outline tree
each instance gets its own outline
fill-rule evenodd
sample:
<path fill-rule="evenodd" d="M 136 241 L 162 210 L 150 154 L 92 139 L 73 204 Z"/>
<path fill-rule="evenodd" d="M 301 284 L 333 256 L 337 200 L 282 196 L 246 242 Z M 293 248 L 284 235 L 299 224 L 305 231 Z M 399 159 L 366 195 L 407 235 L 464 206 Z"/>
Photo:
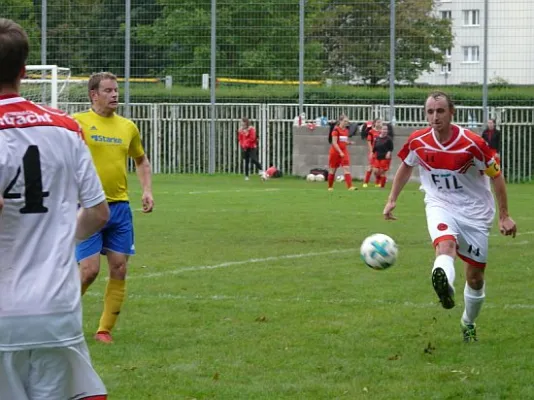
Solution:
<path fill-rule="evenodd" d="M 284 0 L 224 0 L 217 3 L 217 41 L 216 51 L 218 76 L 254 79 L 298 80 L 299 41 L 298 34 L 299 2 L 288 2 Z M 166 73 L 172 75 L 182 84 L 200 84 L 200 75 L 210 71 L 210 54 L 211 0 L 160 0 L 165 6 L 162 16 L 153 23 L 136 27 L 134 34 L 136 41 L 152 48 L 158 56 Z M 322 71 L 322 64 L 314 61 L 320 58 L 323 49 L 312 43 L 306 49 L 311 62 L 306 67 L 307 79 L 320 78 Z"/>
<path fill-rule="evenodd" d="M 312 25 L 314 39 L 322 44 L 327 54 L 327 65 L 325 73 L 347 81 L 356 78 L 373 85 L 389 79 L 390 61 L 390 15 L 389 0 L 342 1 L 334 0 L 312 0 L 310 6 L 315 10 Z M 450 21 L 441 19 L 433 14 L 433 0 L 396 0 L 396 10 L 395 77 L 397 81 L 413 82 L 422 72 L 431 70 L 434 63 L 439 64 L 443 63 L 445 50 L 451 47 L 453 43 Z"/>
<path fill-rule="evenodd" d="M 107 70 L 120 76 L 124 74 L 125 56 L 125 5 L 124 0 L 47 0 L 47 63 L 67 67 L 76 75 L 86 75 L 93 72 Z M 142 76 L 151 75 L 152 71 L 160 66 L 159 60 L 153 60 L 153 50 L 132 40 L 131 47 L 131 68 L 133 76 Z M 162 7 L 157 4 L 155 0 L 132 0 L 131 5 L 131 16 L 132 26 L 151 23 L 160 16 Z M 34 0 L 35 13 L 40 24 L 42 0 Z M 10 0 L 18 5 L 20 1 Z"/>
<path fill-rule="evenodd" d="M 0 0 L 0 8 L 2 11 L 1 17 L 10 19 L 16 22 L 23 27 L 28 35 L 30 47 L 30 53 L 28 59 L 28 64 L 40 64 L 40 30 L 37 24 L 34 6 L 31 0 Z"/>

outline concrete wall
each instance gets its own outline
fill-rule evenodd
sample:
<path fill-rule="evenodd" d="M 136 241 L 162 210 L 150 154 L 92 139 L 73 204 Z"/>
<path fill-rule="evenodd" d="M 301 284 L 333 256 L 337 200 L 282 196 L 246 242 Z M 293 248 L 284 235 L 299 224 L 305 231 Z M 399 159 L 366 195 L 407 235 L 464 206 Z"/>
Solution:
<path fill-rule="evenodd" d="M 302 176 L 308 175 L 311 168 L 328 168 L 328 156 L 330 145 L 328 142 L 328 128 L 323 128 L 319 127 L 311 131 L 306 127 L 293 127 L 293 175 Z M 362 140 L 358 134 L 350 139 L 355 143 L 349 147 L 351 159 L 351 170 L 353 178 L 358 179 L 363 179 L 367 165 L 367 142 Z M 405 128 L 395 127 L 393 160 L 388 175 L 388 179 L 392 179 L 399 164 L 400 160 L 396 155 L 411 133 L 418 128 Z M 413 181 L 418 179 L 418 172 L 416 168 L 412 177 Z M 342 172 L 338 169 L 337 174 Z"/>

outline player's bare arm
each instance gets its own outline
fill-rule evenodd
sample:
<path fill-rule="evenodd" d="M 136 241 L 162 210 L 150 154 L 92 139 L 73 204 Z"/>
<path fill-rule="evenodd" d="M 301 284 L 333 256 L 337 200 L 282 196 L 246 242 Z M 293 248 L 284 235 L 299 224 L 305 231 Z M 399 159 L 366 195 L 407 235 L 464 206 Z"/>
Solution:
<path fill-rule="evenodd" d="M 413 170 L 413 167 L 407 165 L 406 163 L 402 162 L 397 171 L 393 181 L 391 190 L 385 207 L 383 213 L 385 220 L 396 220 L 392 213 L 396 206 L 396 201 L 401 192 L 406 184 L 410 178 Z"/>
<path fill-rule="evenodd" d="M 81 208 L 78 213 L 77 220 L 76 231 L 75 236 L 76 240 L 81 241 L 85 240 L 95 233 L 103 229 L 109 218 L 110 213 L 107 201 L 103 201 L 102 203 L 90 208 Z"/>
<path fill-rule="evenodd" d="M 508 206 L 506 186 L 504 178 L 502 174 L 500 174 L 492 179 L 496 199 L 497 199 L 499 215 L 498 223 L 500 232 L 506 236 L 511 236 L 515 238 L 517 230 L 516 224 L 513 220 L 508 213 Z"/>
<path fill-rule="evenodd" d="M 142 197 L 142 205 L 144 213 L 149 213 L 153 211 L 154 205 L 154 201 L 152 193 L 151 165 L 146 155 L 134 158 L 136 166 L 136 172 L 138 176 L 143 192 Z"/>

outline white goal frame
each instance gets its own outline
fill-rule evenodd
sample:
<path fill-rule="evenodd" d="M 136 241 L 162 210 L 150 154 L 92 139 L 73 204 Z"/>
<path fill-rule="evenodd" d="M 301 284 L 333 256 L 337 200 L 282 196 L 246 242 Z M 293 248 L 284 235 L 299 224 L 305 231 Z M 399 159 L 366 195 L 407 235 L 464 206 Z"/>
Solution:
<path fill-rule="evenodd" d="M 71 74 L 70 72 L 70 68 L 60 67 L 56 65 L 27 65 L 26 68 L 27 74 L 33 72 L 40 72 L 44 74 L 45 70 L 47 72 L 46 76 L 50 76 L 42 79 L 22 79 L 22 83 L 31 84 L 50 84 L 50 106 L 57 108 L 58 106 L 58 100 L 59 96 L 69 83 Z M 66 79 L 59 80 L 59 72 L 65 72 Z"/>

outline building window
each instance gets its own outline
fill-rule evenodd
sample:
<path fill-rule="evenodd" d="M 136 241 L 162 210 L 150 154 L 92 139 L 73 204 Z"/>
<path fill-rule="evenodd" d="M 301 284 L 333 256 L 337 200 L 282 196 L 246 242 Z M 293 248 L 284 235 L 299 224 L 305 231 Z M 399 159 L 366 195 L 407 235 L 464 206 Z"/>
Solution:
<path fill-rule="evenodd" d="M 480 10 L 464 10 L 463 13 L 464 18 L 463 25 L 466 26 L 479 26 L 480 24 Z"/>
<path fill-rule="evenodd" d="M 448 11 L 441 11 L 441 19 L 446 20 L 451 20 L 452 18 L 452 13 L 449 9 Z"/>
<path fill-rule="evenodd" d="M 448 60 L 449 59 L 451 58 L 452 50 L 451 48 L 447 48 L 445 51 L 445 56 Z"/>
<path fill-rule="evenodd" d="M 466 62 L 478 62 L 480 61 L 480 57 L 479 46 L 467 46 L 463 47 L 463 56 L 464 54 L 463 61 Z"/>
<path fill-rule="evenodd" d="M 441 66 L 441 74 L 450 74 L 452 70 L 452 65 L 449 61 Z"/>

